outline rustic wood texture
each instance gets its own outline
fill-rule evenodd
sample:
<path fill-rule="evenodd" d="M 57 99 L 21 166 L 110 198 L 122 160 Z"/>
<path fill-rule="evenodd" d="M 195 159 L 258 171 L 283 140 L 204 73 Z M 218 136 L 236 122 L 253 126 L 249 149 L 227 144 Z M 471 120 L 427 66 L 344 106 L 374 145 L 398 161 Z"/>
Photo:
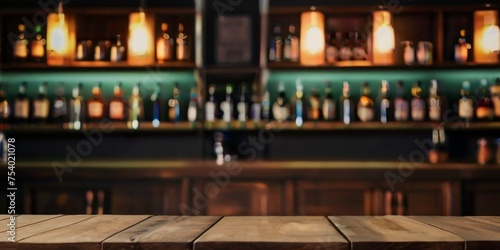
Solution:
<path fill-rule="evenodd" d="M 192 249 L 194 240 L 197 238 L 218 221 L 221 218 L 217 216 L 198 216 L 194 217 L 180 216 L 154 216 L 115 235 L 103 242 L 103 249 L 108 250 L 135 249 L 160 249 L 179 250 Z"/>
<path fill-rule="evenodd" d="M 496 249 L 500 249 L 500 224 L 490 221 L 481 221 L 460 217 L 447 217 L 425 216 L 416 216 L 411 218 L 428 224 L 452 233 L 458 235 L 464 239 L 466 248 L 468 250 Z"/>
<path fill-rule="evenodd" d="M 0 221 L 6 220 L 10 218 L 12 216 L 16 216 L 14 215 L 0 215 Z"/>
<path fill-rule="evenodd" d="M 15 237 L 16 243 L 12 242 L 8 240 L 9 234 L 6 230 L 0 233 L 0 249 L 16 249 L 17 245 L 21 241 L 28 238 L 53 230 L 65 227 L 91 218 L 90 216 L 84 215 L 55 216 L 45 216 L 48 219 L 44 220 L 41 220 L 44 216 L 40 215 L 22 215 L 18 217 L 19 221 L 24 217 L 23 222 L 27 224 L 22 224 L 16 225 L 17 227 L 15 233 L 16 233 Z M 30 219 L 38 222 L 30 223 Z"/>
<path fill-rule="evenodd" d="M 472 216 L 470 217 L 466 217 L 466 218 L 478 220 L 483 220 L 492 221 L 498 223 L 500 223 L 500 216 Z"/>
<path fill-rule="evenodd" d="M 16 227 L 18 228 L 26 226 L 44 221 L 59 217 L 63 215 L 18 215 L 16 219 Z"/>
<path fill-rule="evenodd" d="M 367 249 L 371 250 L 386 249 L 394 250 L 399 249 L 426 250 L 436 250 L 440 249 L 455 250 L 464 250 L 464 240 L 458 236 L 426 224 L 406 217 L 394 216 L 361 217 L 347 216 L 336 217 L 331 215 L 329 218 L 341 232 L 351 243 L 352 250 L 362 250 Z"/>
<path fill-rule="evenodd" d="M 150 216 L 142 215 L 144 216 L 100 215 L 57 229 L 48 231 L 20 241 L 18 242 L 17 249 L 24 250 L 38 249 L 42 250 L 49 249 L 96 250 L 101 250 L 101 245 L 104 240 L 121 231 L 148 218 Z"/>
<path fill-rule="evenodd" d="M 219 250 L 230 249 L 272 249 L 276 250 L 283 249 L 312 249 L 316 250 L 323 249 L 349 249 L 347 242 L 324 217 L 299 216 L 293 217 L 276 217 L 272 216 L 264 217 L 250 217 L 225 217 L 199 238 L 195 241 L 194 248 L 197 250 L 210 250 L 215 249 Z"/>

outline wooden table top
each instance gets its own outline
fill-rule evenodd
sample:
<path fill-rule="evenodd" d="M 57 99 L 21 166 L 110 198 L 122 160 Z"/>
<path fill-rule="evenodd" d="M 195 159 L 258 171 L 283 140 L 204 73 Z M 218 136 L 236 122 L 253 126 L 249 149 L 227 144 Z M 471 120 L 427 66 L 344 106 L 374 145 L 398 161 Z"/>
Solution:
<path fill-rule="evenodd" d="M 15 243 L 8 239 L 11 235 L 8 226 L 11 218 L 7 215 L 0 215 L 0 224 L 4 225 L 0 235 L 0 249 L 79 249 L 83 250 L 141 249 L 194 249 L 198 250 L 253 249 L 286 249 L 317 250 L 321 249 L 364 250 L 395 250 L 399 249 L 414 250 L 439 250 L 500 249 L 500 217 L 490 217 L 480 216 L 476 217 L 402 216 L 332 216 L 328 217 L 318 216 L 248 216 L 244 217 L 194 216 L 107 215 L 19 215 L 15 217 Z"/>

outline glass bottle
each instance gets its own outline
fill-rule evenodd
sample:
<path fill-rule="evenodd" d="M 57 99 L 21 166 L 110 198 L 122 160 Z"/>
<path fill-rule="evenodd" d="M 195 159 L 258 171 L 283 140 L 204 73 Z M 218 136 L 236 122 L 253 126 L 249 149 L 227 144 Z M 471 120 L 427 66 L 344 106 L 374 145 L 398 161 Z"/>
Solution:
<path fill-rule="evenodd" d="M 421 97 L 422 92 L 421 83 L 420 81 L 416 82 L 415 82 L 411 90 L 411 92 L 413 97 L 411 101 L 411 116 L 413 121 L 424 121 L 425 119 L 425 102 Z"/>
<path fill-rule="evenodd" d="M 285 87 L 283 82 L 279 83 L 278 91 L 278 95 L 276 100 L 272 107 L 272 112 L 274 119 L 278 121 L 279 122 L 287 121 L 290 115 L 290 105 L 286 96 Z"/>
<path fill-rule="evenodd" d="M 196 88 L 193 87 L 191 90 L 190 95 L 190 100 L 188 106 L 187 117 L 188 121 L 192 123 L 196 122 L 198 114 L 198 97 L 197 93 Z"/>
<path fill-rule="evenodd" d="M 85 120 L 85 109 L 84 100 L 82 96 L 81 95 L 81 91 L 83 84 L 79 83 L 78 87 L 74 87 L 72 91 L 72 98 L 69 104 L 69 125 L 68 125 L 70 129 L 80 130 L 82 127 L 82 125 Z"/>
<path fill-rule="evenodd" d="M 308 100 L 308 105 L 307 116 L 309 120 L 311 120 L 316 121 L 320 119 L 321 112 L 320 105 L 321 101 L 320 100 L 320 96 L 317 90 L 315 89 L 311 89 L 310 94 Z"/>
<path fill-rule="evenodd" d="M 404 49 L 404 61 L 406 65 L 413 65 L 415 62 L 415 50 L 413 46 L 413 42 L 411 41 L 402 41 L 401 44 L 405 46 Z"/>
<path fill-rule="evenodd" d="M 178 30 L 179 32 L 176 40 L 177 46 L 176 54 L 177 56 L 177 60 L 183 61 L 186 60 L 190 60 L 190 37 L 185 34 L 184 28 L 185 28 L 183 23 L 179 23 Z"/>
<path fill-rule="evenodd" d="M 467 62 L 468 56 L 468 51 L 471 47 L 471 46 L 467 41 L 465 36 L 466 34 L 465 28 L 460 30 L 460 35 L 454 49 L 454 52 L 455 62 L 459 63 L 463 63 Z"/>
<path fill-rule="evenodd" d="M 162 104 L 160 96 L 160 91 L 161 87 L 159 82 L 157 82 L 154 89 L 153 93 L 150 98 L 152 102 L 152 126 L 156 128 L 157 126 L 158 128 L 160 124 L 162 119 Z"/>
<path fill-rule="evenodd" d="M 438 85 L 437 80 L 433 79 L 432 81 L 431 79 L 431 86 L 430 86 L 428 103 L 429 107 L 429 120 L 434 121 L 438 122 L 442 120 L 443 103 L 439 93 Z"/>
<path fill-rule="evenodd" d="M 110 59 L 112 62 L 116 62 L 123 61 L 124 59 L 125 52 L 125 48 L 122 44 L 121 41 L 121 37 L 118 33 L 117 37 L 116 42 L 111 48 L 111 52 Z"/>
<path fill-rule="evenodd" d="M 470 82 L 468 81 L 464 81 L 462 85 L 462 88 L 460 92 L 461 93 L 461 97 L 458 101 L 458 113 L 459 117 L 462 122 L 465 122 L 466 125 L 469 125 L 469 122 L 473 119 L 474 115 L 474 102 L 470 97 Z"/>
<path fill-rule="evenodd" d="M 353 40 L 354 46 L 352 49 L 353 59 L 356 60 L 365 60 L 367 59 L 367 55 L 366 50 L 363 46 L 364 42 L 363 40 L 359 38 L 359 32 L 356 31 L 352 33 L 354 37 Z"/>
<path fill-rule="evenodd" d="M 409 103 L 407 99 L 405 97 L 403 83 L 402 81 L 398 81 L 397 86 L 397 96 L 394 101 L 394 116 L 396 121 L 407 121 L 409 118 Z"/>
<path fill-rule="evenodd" d="M 338 54 L 338 50 L 336 46 L 336 41 L 334 37 L 334 33 L 333 32 L 331 33 L 327 33 L 326 36 L 326 43 L 325 58 L 327 63 L 335 63 L 337 60 Z"/>
<path fill-rule="evenodd" d="M 266 123 L 269 122 L 271 109 L 270 96 L 269 92 L 267 89 L 262 98 L 262 118 Z"/>
<path fill-rule="evenodd" d="M 30 109 L 30 102 L 26 94 L 27 83 L 26 82 L 22 82 L 19 87 L 19 91 L 14 102 L 14 114 L 15 122 L 18 123 L 27 123 L 28 119 L 29 119 Z"/>
<path fill-rule="evenodd" d="M 337 32 L 336 37 L 337 41 L 341 41 L 341 45 L 339 51 L 339 60 L 346 61 L 351 60 L 352 56 L 352 44 L 349 39 L 348 34 L 348 32 L 346 38 L 342 42 L 342 36 L 340 32 Z"/>
<path fill-rule="evenodd" d="M 229 123 L 233 118 L 233 101 L 231 95 L 232 95 L 232 91 L 233 89 L 231 84 L 227 84 L 226 87 L 226 97 L 224 101 L 220 103 L 220 108 L 223 114 L 222 119 L 224 122 Z"/>
<path fill-rule="evenodd" d="M 289 26 L 289 33 L 285 40 L 283 52 L 283 58 L 285 61 L 289 61 L 296 62 L 299 60 L 299 52 L 300 54 L 299 47 L 299 39 L 295 34 L 295 26 L 292 22 Z"/>
<path fill-rule="evenodd" d="M 158 38 L 156 45 L 156 57 L 157 61 L 161 63 L 167 61 L 169 61 L 173 59 L 173 50 L 174 42 L 168 31 L 168 25 L 167 23 L 163 23 L 161 24 L 162 36 Z"/>
<path fill-rule="evenodd" d="M 477 91 L 477 96 L 479 97 L 478 102 L 478 106 L 476 112 L 476 117 L 481 120 L 492 120 L 494 117 L 494 113 L 493 102 L 492 102 L 490 94 L 487 80 L 483 78 L 483 79 L 480 80 L 480 85 Z"/>
<path fill-rule="evenodd" d="M 177 123 L 180 121 L 180 112 L 179 93 L 180 95 L 179 84 L 177 83 L 174 84 L 173 93 L 173 98 L 172 98 L 168 101 L 169 111 L 169 120 L 174 122 Z"/>
<path fill-rule="evenodd" d="M 328 121 L 333 120 L 335 119 L 336 109 L 335 101 L 333 96 L 331 87 L 329 82 L 325 82 L 325 96 L 322 107 L 323 119 Z"/>
<path fill-rule="evenodd" d="M 35 37 L 31 42 L 31 56 L 34 62 L 41 62 L 44 60 L 45 56 L 45 52 L 46 40 L 43 38 L 40 25 L 36 25 L 38 26 L 35 26 L 35 30 L 36 34 Z"/>
<path fill-rule="evenodd" d="M 64 83 L 61 82 L 58 87 L 57 89 L 56 96 L 53 103 L 52 116 L 53 119 L 55 123 L 59 123 L 61 124 L 67 120 L 68 109 L 65 96 L 64 89 Z"/>
<path fill-rule="evenodd" d="M 390 101 L 388 95 L 389 89 L 389 85 L 387 80 L 382 80 L 379 94 L 377 102 L 378 110 L 378 115 L 379 121 L 383 123 L 387 123 L 391 118 L 391 108 Z"/>
<path fill-rule="evenodd" d="M 246 122 L 247 118 L 248 109 L 248 105 L 246 102 L 246 83 L 242 83 L 241 90 L 240 99 L 238 103 L 237 104 L 238 120 L 241 122 Z"/>
<path fill-rule="evenodd" d="M 491 97 L 494 108 L 494 112 L 496 120 L 500 119 L 500 78 L 496 78 L 495 84 L 490 87 Z"/>
<path fill-rule="evenodd" d="M 355 109 L 353 100 L 350 97 L 350 86 L 348 82 L 349 81 L 344 81 L 343 84 L 343 93 L 341 98 L 340 99 L 340 113 L 341 117 L 340 118 L 343 123 L 347 125 L 354 121 L 355 119 L 354 115 L 355 113 Z"/>
<path fill-rule="evenodd" d="M 0 124 L 5 124 L 9 121 L 10 115 L 10 105 L 8 100 L 5 96 L 4 85 L 1 81 L 0 83 Z"/>
<path fill-rule="evenodd" d="M 48 99 L 46 96 L 47 86 L 48 86 L 47 82 L 45 82 L 39 86 L 39 92 L 37 96 L 33 101 L 32 116 L 32 121 L 39 124 L 47 122 L 47 121 L 49 117 L 49 108 L 50 104 Z"/>
<path fill-rule="evenodd" d="M 364 83 L 362 86 L 361 92 L 361 96 L 358 103 L 357 108 L 357 114 L 360 121 L 365 122 L 371 121 L 373 120 L 375 115 L 374 108 L 374 102 L 370 95 L 371 95 L 371 91 L 368 83 Z"/>
<path fill-rule="evenodd" d="M 205 104 L 205 120 L 208 122 L 214 122 L 215 120 L 215 109 L 216 109 L 214 93 L 215 95 L 215 85 L 211 84 L 208 88 L 208 92 L 209 96 L 207 99 L 207 101 Z"/>
<path fill-rule="evenodd" d="M 143 120 L 144 116 L 144 108 L 142 99 L 140 95 L 140 83 L 137 83 L 133 88 L 131 98 L 130 96 L 129 103 L 129 109 L 128 122 L 127 124 L 130 129 L 134 129 L 135 130 L 139 128 L 139 123 Z"/>
<path fill-rule="evenodd" d="M 92 90 L 92 98 L 87 101 L 87 115 L 88 121 L 92 122 L 93 121 L 100 121 L 104 116 L 104 112 L 105 108 L 104 99 L 102 98 L 102 94 L 101 83 L 99 83 L 97 87 L 96 85 Z"/>
<path fill-rule="evenodd" d="M 13 56 L 15 61 L 24 61 L 27 59 L 28 55 L 28 40 L 26 39 L 25 30 L 25 25 L 23 24 L 19 24 L 18 26 L 18 30 L 19 34 L 17 38 L 14 42 L 14 47 Z"/>
<path fill-rule="evenodd" d="M 296 91 L 295 110 L 295 122 L 296 126 L 300 127 L 303 125 L 304 117 L 305 117 L 304 113 L 305 109 L 304 110 L 303 86 L 300 79 L 296 79 Z"/>
<path fill-rule="evenodd" d="M 115 96 L 111 100 L 109 104 L 109 118 L 114 121 L 124 121 L 126 117 L 126 110 L 125 101 L 123 98 L 123 93 L 122 84 L 120 81 L 115 87 L 114 85 L 113 96 Z"/>
<path fill-rule="evenodd" d="M 283 39 L 281 36 L 281 27 L 279 23 L 276 23 L 274 27 L 274 36 L 271 40 L 270 42 L 269 57 L 269 61 L 274 61 L 278 62 L 282 60 L 283 46 Z"/>
<path fill-rule="evenodd" d="M 259 123 L 261 116 L 262 104 L 261 106 L 260 99 L 258 93 L 258 88 L 256 82 L 253 86 L 252 95 L 252 102 L 250 110 L 250 115 L 255 124 Z"/>

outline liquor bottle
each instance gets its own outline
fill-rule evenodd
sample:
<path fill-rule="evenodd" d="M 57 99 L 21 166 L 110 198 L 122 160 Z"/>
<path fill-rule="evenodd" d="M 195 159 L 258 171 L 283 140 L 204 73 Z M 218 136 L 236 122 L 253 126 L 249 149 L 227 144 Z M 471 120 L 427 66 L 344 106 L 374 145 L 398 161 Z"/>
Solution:
<path fill-rule="evenodd" d="M 17 96 L 14 102 L 14 119 L 16 123 L 27 123 L 28 119 L 29 119 L 30 109 L 30 102 L 27 96 L 26 95 L 26 91 L 27 83 L 23 81 L 19 87 L 19 91 Z"/>
<path fill-rule="evenodd" d="M 124 59 L 125 52 L 125 48 L 122 44 L 121 39 L 121 37 L 118 33 L 117 37 L 116 42 L 111 48 L 111 52 L 110 59 L 112 62 L 116 62 L 123 61 Z"/>
<path fill-rule="evenodd" d="M 465 122 L 466 126 L 468 126 L 470 121 L 473 119 L 474 115 L 474 102 L 470 97 L 470 82 L 468 81 L 464 81 L 462 85 L 462 88 L 460 92 L 461 93 L 461 97 L 458 101 L 458 113 L 459 117 L 462 122 Z"/>
<path fill-rule="evenodd" d="M 349 81 L 344 81 L 343 84 L 343 93 L 340 99 L 340 113 L 341 117 L 340 118 L 343 123 L 347 125 L 354 121 L 355 119 L 354 115 L 355 113 L 354 103 L 350 97 L 350 86 L 348 82 Z"/>
<path fill-rule="evenodd" d="M 286 95 L 284 84 L 283 82 L 280 82 L 278 89 L 278 96 L 275 103 L 273 104 L 272 108 L 272 112 L 274 119 L 280 122 L 288 120 L 288 119 L 290 115 L 290 105 L 288 102 Z"/>
<path fill-rule="evenodd" d="M 296 62 L 299 60 L 299 39 L 295 34 L 295 26 L 292 22 L 289 26 L 289 35 L 286 37 L 284 45 L 283 54 L 283 58 L 285 61 L 289 61 Z"/>
<path fill-rule="evenodd" d="M 183 61 L 184 60 L 190 60 L 190 37 L 185 34 L 184 28 L 185 28 L 183 23 L 179 23 L 178 30 L 178 35 L 176 41 L 177 45 L 176 52 L 177 60 Z"/>
<path fill-rule="evenodd" d="M 308 99 L 308 103 L 307 118 L 310 120 L 316 121 L 320 119 L 321 111 L 320 105 L 321 101 L 320 100 L 320 96 L 317 90 L 315 89 L 311 89 L 311 92 Z"/>
<path fill-rule="evenodd" d="M 397 86 L 397 96 L 394 101 L 394 117 L 396 121 L 408 121 L 409 117 L 409 103 L 407 99 L 405 97 L 403 83 L 402 81 L 398 81 Z"/>
<path fill-rule="evenodd" d="M 432 137 L 432 146 L 428 153 L 429 162 L 434 163 L 444 162 L 446 161 L 448 157 L 447 146 L 447 140 L 445 132 L 443 127 L 441 126 L 440 126 L 434 129 L 433 128 Z"/>
<path fill-rule="evenodd" d="M 205 120 L 210 123 L 214 122 L 215 120 L 215 111 L 216 109 L 214 93 L 215 95 L 215 87 L 212 83 L 208 88 L 208 92 L 209 96 L 206 103 L 205 104 Z"/>
<path fill-rule="evenodd" d="M 242 123 L 246 122 L 247 118 L 248 109 L 248 105 L 246 101 L 246 83 L 242 83 L 241 90 L 240 99 L 238 103 L 237 102 L 238 121 L 242 122 Z"/>
<path fill-rule="evenodd" d="M 390 101 L 388 95 L 389 89 L 389 85 L 387 80 L 382 80 L 379 94 L 377 102 L 377 108 L 379 121 L 383 123 L 387 123 L 391 118 L 391 113 L 392 115 Z"/>
<path fill-rule="evenodd" d="M 442 99 L 440 98 L 437 80 L 433 79 L 432 81 L 431 79 L 431 84 L 429 92 L 430 94 L 428 101 L 429 109 L 429 119 L 432 121 L 436 121 L 438 122 L 442 120 L 442 112 L 444 108 L 443 105 Z"/>
<path fill-rule="evenodd" d="M 64 83 L 61 82 L 58 87 L 57 89 L 56 96 L 53 103 L 52 114 L 52 118 L 55 123 L 57 123 L 62 124 L 62 123 L 67 121 L 67 119 L 68 109 L 64 92 Z"/>
<path fill-rule="evenodd" d="M 282 60 L 283 46 L 283 39 L 281 36 L 281 27 L 279 23 L 276 23 L 274 27 L 274 37 L 271 39 L 270 44 L 269 57 L 269 61 L 274 61 L 278 62 Z"/>
<path fill-rule="evenodd" d="M 19 34 L 17 38 L 14 42 L 13 56 L 15 61 L 21 62 L 26 60 L 28 56 L 28 40 L 26 39 L 25 30 L 25 25 L 23 24 L 19 24 L 18 27 Z"/>
<path fill-rule="evenodd" d="M 460 30 L 460 35 L 458 39 L 457 43 L 454 48 L 454 52 L 455 62 L 459 63 L 463 63 L 467 62 L 468 56 L 468 51 L 471 47 L 471 46 L 467 41 L 465 36 L 466 32 L 464 28 Z"/>
<path fill-rule="evenodd" d="M 261 119 L 261 111 L 263 107 L 260 102 L 258 93 L 258 89 L 257 84 L 255 84 L 253 85 L 252 96 L 252 103 L 250 109 L 250 117 L 254 122 L 256 125 Z"/>
<path fill-rule="evenodd" d="M 132 95 L 129 100 L 129 109 L 128 122 L 127 124 L 130 129 L 138 129 L 140 121 L 144 118 L 144 108 L 142 99 L 140 96 L 140 83 L 138 83 L 133 87 L 132 94 Z"/>
<path fill-rule="evenodd" d="M 270 95 L 268 90 L 267 89 L 263 96 L 262 101 L 262 119 L 263 119 L 265 123 L 269 122 L 271 109 L 270 96 Z"/>
<path fill-rule="evenodd" d="M 40 25 L 35 25 L 35 30 L 36 34 L 34 40 L 31 41 L 31 58 L 32 58 L 34 62 L 43 62 L 43 61 L 45 57 L 45 52 L 46 40 L 43 38 Z"/>
<path fill-rule="evenodd" d="M 39 86 L 39 92 L 37 96 L 33 101 L 32 104 L 33 104 L 32 111 L 33 109 L 32 115 L 32 119 L 33 123 L 35 123 L 39 124 L 47 122 L 47 121 L 49 117 L 49 109 L 50 103 L 47 97 L 46 96 L 47 86 L 47 82 L 45 82 Z"/>
<path fill-rule="evenodd" d="M 120 81 L 114 88 L 113 95 L 115 96 L 111 100 L 109 104 L 109 118 L 114 121 L 124 121 L 126 117 L 126 109 L 125 102 L 123 98 L 123 95 L 122 84 Z"/>
<path fill-rule="evenodd" d="M 365 60 L 367 59 L 367 55 L 366 50 L 363 46 L 364 45 L 364 41 L 363 40 L 359 38 L 359 32 L 356 31 L 352 33 L 354 37 L 353 40 L 354 46 L 352 49 L 353 59 L 356 60 Z"/>
<path fill-rule="evenodd" d="M 495 117 L 497 120 L 500 119 L 500 78 L 496 78 L 495 84 L 490 87 L 490 91 L 492 96 L 492 101 L 494 108 Z M 500 161 L 500 157 L 499 155 L 499 159 Z"/>
<path fill-rule="evenodd" d="M 348 36 L 346 36 L 345 40 L 342 40 L 342 34 L 339 32 L 337 32 L 336 35 L 336 40 L 341 42 L 340 43 L 339 56 L 339 60 L 346 61 L 351 60 L 352 56 L 352 49 L 350 41 Z"/>
<path fill-rule="evenodd" d="M 10 114 L 10 106 L 8 101 L 6 97 L 5 98 L 4 84 L 0 82 L 0 124 L 5 124 L 9 122 Z"/>
<path fill-rule="evenodd" d="M 178 83 L 175 83 L 174 85 L 173 94 L 173 98 L 172 98 L 168 101 L 169 111 L 169 120 L 174 122 L 177 123 L 180 121 L 180 112 L 179 93 L 179 87 Z"/>
<path fill-rule="evenodd" d="M 411 91 L 413 97 L 411 101 L 411 116 L 413 121 L 424 121 L 425 119 L 425 102 L 421 97 L 422 90 L 420 81 L 416 82 L 415 82 L 411 90 Z"/>
<path fill-rule="evenodd" d="M 190 95 L 190 100 L 188 105 L 187 118 L 189 122 L 193 123 L 197 121 L 198 113 L 198 97 L 197 93 L 196 88 L 193 87 L 191 90 Z"/>
<path fill-rule="evenodd" d="M 80 130 L 82 127 L 82 125 L 85 120 L 85 109 L 84 100 L 82 96 L 81 95 L 82 83 L 79 83 L 78 87 L 74 87 L 72 91 L 72 98 L 69 104 L 69 123 L 68 127 L 71 129 Z"/>
<path fill-rule="evenodd" d="M 96 85 L 92 90 L 92 95 L 93 97 L 87 101 L 87 115 L 88 121 L 100 121 L 104 116 L 105 105 L 104 101 L 102 97 L 101 83 L 99 83 L 97 87 Z"/>
<path fill-rule="evenodd" d="M 334 37 L 334 33 L 333 32 L 331 33 L 327 33 L 326 36 L 326 43 L 325 58 L 327 63 L 335 63 L 337 60 L 338 55 L 337 43 Z"/>
<path fill-rule="evenodd" d="M 295 104 L 295 123 L 297 127 L 301 127 L 302 126 L 304 121 L 305 115 L 303 92 L 303 86 L 300 79 L 296 79 L 296 97 Z"/>
<path fill-rule="evenodd" d="M 168 25 L 167 23 L 163 23 L 161 24 L 162 36 L 158 38 L 156 45 L 156 57 L 157 61 L 161 63 L 167 61 L 169 61 L 173 59 L 174 43 L 173 39 L 168 32 Z"/>
<path fill-rule="evenodd" d="M 220 103 L 220 108 L 223 114 L 222 119 L 224 122 L 229 123 L 233 118 L 233 103 L 231 95 L 232 95 L 232 86 L 231 84 L 227 84 L 226 87 L 226 97 L 224 101 Z"/>
<path fill-rule="evenodd" d="M 335 101 L 333 97 L 332 90 L 329 82 L 325 82 L 325 97 L 323 103 L 322 109 L 323 115 L 323 119 L 328 121 L 333 120 L 335 119 L 335 115 L 336 109 Z"/>
<path fill-rule="evenodd" d="M 492 102 L 490 94 L 487 80 L 483 78 L 483 79 L 480 80 L 480 85 L 478 91 L 478 106 L 476 112 L 476 117 L 481 120 L 492 120 L 494 117 L 494 113 L 493 102 Z"/>
<path fill-rule="evenodd" d="M 372 121 L 374 118 L 375 113 L 374 110 L 374 102 L 372 98 L 370 96 L 371 93 L 370 88 L 368 83 L 364 83 L 362 86 L 361 92 L 361 96 L 358 103 L 357 108 L 357 114 L 360 121 L 365 122 Z"/>
<path fill-rule="evenodd" d="M 160 124 L 162 119 L 162 114 L 161 116 L 162 110 L 162 103 L 160 97 L 160 84 L 161 83 L 157 82 L 153 93 L 150 98 L 152 102 L 153 109 L 152 116 L 152 126 L 156 128 L 157 126 L 158 128 Z"/>

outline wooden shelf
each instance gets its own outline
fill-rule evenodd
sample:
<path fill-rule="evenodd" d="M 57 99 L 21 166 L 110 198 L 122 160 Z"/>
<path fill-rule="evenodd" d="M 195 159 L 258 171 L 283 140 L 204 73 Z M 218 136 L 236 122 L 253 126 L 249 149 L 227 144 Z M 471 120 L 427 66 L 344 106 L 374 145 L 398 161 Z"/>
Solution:
<path fill-rule="evenodd" d="M 44 70 L 65 71 L 80 70 L 84 71 L 89 70 L 93 71 L 96 70 L 100 70 L 104 71 L 111 70 L 143 70 L 146 68 L 154 68 L 174 70 L 192 70 L 196 68 L 195 62 L 189 61 L 175 61 L 141 66 L 135 65 L 131 65 L 127 62 L 92 61 L 75 61 L 67 65 L 63 65 L 59 66 L 55 65 L 48 65 L 45 63 L 34 63 L 30 62 L 22 63 L 6 63 L 0 64 L 0 70 L 5 71 L 33 71 Z"/>

